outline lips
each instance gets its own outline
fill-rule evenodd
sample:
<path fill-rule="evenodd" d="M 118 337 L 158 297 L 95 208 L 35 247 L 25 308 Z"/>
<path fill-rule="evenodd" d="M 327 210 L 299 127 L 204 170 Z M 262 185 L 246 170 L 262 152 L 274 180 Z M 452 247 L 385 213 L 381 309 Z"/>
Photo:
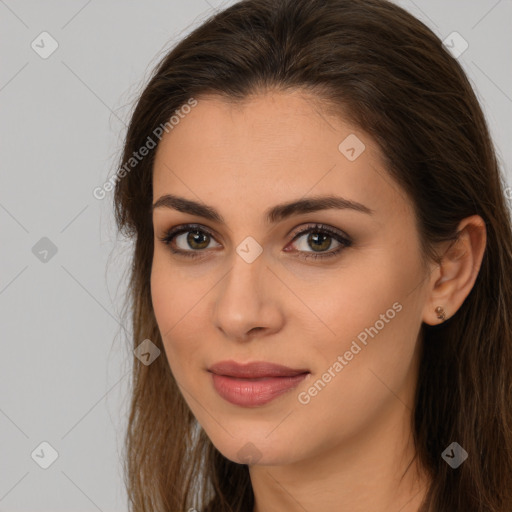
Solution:
<path fill-rule="evenodd" d="M 304 373 L 308 373 L 308 369 L 294 369 L 284 366 L 266 362 L 256 362 L 245 364 L 240 364 L 233 361 L 225 361 L 212 365 L 209 369 L 210 372 L 219 375 L 243 379 L 251 379 L 271 377 L 293 377 Z"/>
<path fill-rule="evenodd" d="M 296 369 L 268 362 L 254 362 L 247 364 L 240 364 L 233 361 L 224 361 L 212 365 L 208 370 L 212 375 L 213 386 L 219 395 L 232 404 L 247 407 L 251 407 L 263 405 L 294 388 L 310 373 L 306 368 Z"/>

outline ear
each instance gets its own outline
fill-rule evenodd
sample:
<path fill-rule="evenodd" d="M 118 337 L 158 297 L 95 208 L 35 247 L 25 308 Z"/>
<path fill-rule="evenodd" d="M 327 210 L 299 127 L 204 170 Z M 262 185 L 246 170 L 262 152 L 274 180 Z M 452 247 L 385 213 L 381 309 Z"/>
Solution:
<path fill-rule="evenodd" d="M 486 232 L 485 222 L 479 215 L 473 215 L 462 220 L 458 226 L 459 238 L 454 242 L 447 242 L 442 245 L 442 257 L 440 265 L 431 273 L 430 285 L 423 313 L 423 321 L 430 325 L 441 324 L 444 320 L 437 317 L 436 308 L 441 306 L 444 310 L 447 319 L 453 316 L 463 303 L 473 287 L 479 272 L 485 250 L 487 237 Z"/>

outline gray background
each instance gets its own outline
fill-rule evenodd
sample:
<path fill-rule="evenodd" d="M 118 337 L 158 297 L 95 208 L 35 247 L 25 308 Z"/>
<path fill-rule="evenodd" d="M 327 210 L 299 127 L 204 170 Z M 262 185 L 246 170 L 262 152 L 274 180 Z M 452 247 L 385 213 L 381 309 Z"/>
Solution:
<path fill-rule="evenodd" d="M 0 142 L 1 146 L 0 205 L 1 262 L 0 283 L 1 352 L 0 367 L 0 511 L 126 511 L 120 454 L 128 401 L 129 370 L 133 356 L 123 341 L 120 317 L 124 292 L 129 244 L 117 238 L 111 210 L 112 192 L 103 201 L 93 197 L 92 191 L 114 172 L 131 105 L 160 56 L 217 8 L 233 3 L 210 0 L 90 1 L 42 1 L 0 0 Z M 470 45 L 460 57 L 486 113 L 508 184 L 512 186 L 512 58 L 512 0 L 405 0 L 397 2 L 427 24 L 442 39 L 457 30 Z M 60 46 L 45 60 L 30 46 L 44 30 L 50 33 Z M 48 448 L 39 446 L 44 440 L 58 452 L 58 459 L 45 470 L 35 463 L 51 456 Z M 46 236 L 58 251 L 44 253 L 47 242 L 38 242 Z"/>

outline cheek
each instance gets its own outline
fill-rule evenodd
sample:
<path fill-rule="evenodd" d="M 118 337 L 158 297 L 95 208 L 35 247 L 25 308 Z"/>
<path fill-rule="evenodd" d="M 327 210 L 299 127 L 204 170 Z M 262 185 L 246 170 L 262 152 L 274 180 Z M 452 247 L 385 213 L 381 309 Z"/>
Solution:
<path fill-rule="evenodd" d="M 350 262 L 350 268 L 345 269 L 331 280 L 318 280 L 315 287 L 306 282 L 296 294 L 307 299 L 303 301 L 309 308 L 306 315 L 301 315 L 304 329 L 318 332 L 318 339 L 323 346 L 322 352 L 327 346 L 337 350 L 348 349 L 352 340 L 376 324 L 379 332 L 389 331 L 388 325 L 400 323 L 400 314 L 395 311 L 411 299 L 417 273 L 415 266 L 403 262 L 397 263 L 392 257 L 375 253 L 372 257 L 356 258 Z M 364 341 L 364 333 L 360 340 Z"/>
<path fill-rule="evenodd" d="M 314 366 L 317 379 L 339 362 L 338 355 L 343 358 L 343 369 L 335 373 L 343 378 L 331 380 L 338 382 L 333 387 L 342 386 L 351 396 L 360 398 L 370 392 L 372 385 L 378 384 L 378 378 L 371 371 L 391 385 L 400 385 L 410 368 L 421 324 L 421 315 L 423 295 L 421 272 L 416 259 L 399 257 L 388 249 L 387 253 L 373 254 L 350 265 L 350 272 L 346 272 L 335 287 L 331 285 L 328 292 L 322 296 L 316 292 L 311 301 L 311 309 L 319 312 L 322 322 L 315 322 L 315 327 L 320 326 L 315 343 L 310 343 L 312 360 L 319 362 Z M 303 319 L 303 329 L 307 332 L 307 319 Z"/>
<path fill-rule="evenodd" d="M 174 305 L 176 301 L 175 297 L 177 292 L 176 282 L 171 279 L 171 273 L 166 269 L 161 257 L 154 256 L 153 261 L 150 282 L 152 303 L 154 312 L 160 331 L 162 335 L 171 328 L 175 321 L 175 310 Z"/>
<path fill-rule="evenodd" d="M 181 374 L 186 375 L 185 368 L 190 368 L 194 363 L 197 368 L 197 356 L 204 333 L 201 327 L 201 317 L 204 321 L 203 301 L 199 300 L 207 291 L 207 285 L 203 291 L 197 283 L 192 283 L 175 268 L 170 266 L 164 255 L 155 254 L 153 261 L 150 283 L 151 283 L 151 294 L 154 312 L 165 350 L 172 372 L 178 379 Z"/>

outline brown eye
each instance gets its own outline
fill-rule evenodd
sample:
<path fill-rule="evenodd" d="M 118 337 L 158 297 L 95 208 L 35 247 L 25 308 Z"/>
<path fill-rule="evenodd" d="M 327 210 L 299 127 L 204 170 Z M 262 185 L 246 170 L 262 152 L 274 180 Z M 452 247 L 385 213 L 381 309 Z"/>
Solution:
<path fill-rule="evenodd" d="M 179 226 L 168 231 L 163 238 L 160 238 L 161 241 L 170 247 L 170 249 L 173 253 L 182 255 L 188 257 L 196 257 L 207 248 L 214 239 L 210 233 L 201 227 L 193 225 L 186 225 L 184 226 Z"/>
<path fill-rule="evenodd" d="M 310 233 L 307 238 L 307 242 L 309 246 L 313 248 L 316 252 L 318 250 L 323 251 L 329 249 L 331 245 L 332 241 L 332 237 L 330 235 L 322 233 Z"/>
<path fill-rule="evenodd" d="M 315 258 L 325 258 L 335 256 L 344 249 L 352 245 L 352 241 L 344 234 L 324 225 L 315 224 L 295 234 L 291 244 L 300 246 L 292 250 L 285 248 L 285 252 L 297 252 L 299 257 L 304 259 Z M 213 242 L 217 243 L 217 247 L 220 247 L 211 233 L 199 225 L 183 225 L 171 229 L 160 240 L 169 247 L 172 253 L 182 256 L 191 258 L 200 257 Z M 333 242 L 338 245 L 331 249 Z M 297 244 L 296 240 L 305 239 Z"/>
<path fill-rule="evenodd" d="M 190 248 L 195 249 L 204 249 L 208 246 L 210 237 L 209 235 L 199 230 L 195 230 L 193 231 L 189 231 L 183 234 L 187 235 L 185 239 Z"/>
<path fill-rule="evenodd" d="M 316 224 L 297 233 L 291 242 L 298 248 L 299 257 L 304 259 L 313 258 L 315 259 L 320 258 L 335 256 L 344 249 L 351 246 L 352 242 L 347 236 L 328 227 Z M 334 241 L 337 245 L 334 249 L 329 251 Z M 301 242 L 297 243 L 301 238 L 305 238 Z"/>

